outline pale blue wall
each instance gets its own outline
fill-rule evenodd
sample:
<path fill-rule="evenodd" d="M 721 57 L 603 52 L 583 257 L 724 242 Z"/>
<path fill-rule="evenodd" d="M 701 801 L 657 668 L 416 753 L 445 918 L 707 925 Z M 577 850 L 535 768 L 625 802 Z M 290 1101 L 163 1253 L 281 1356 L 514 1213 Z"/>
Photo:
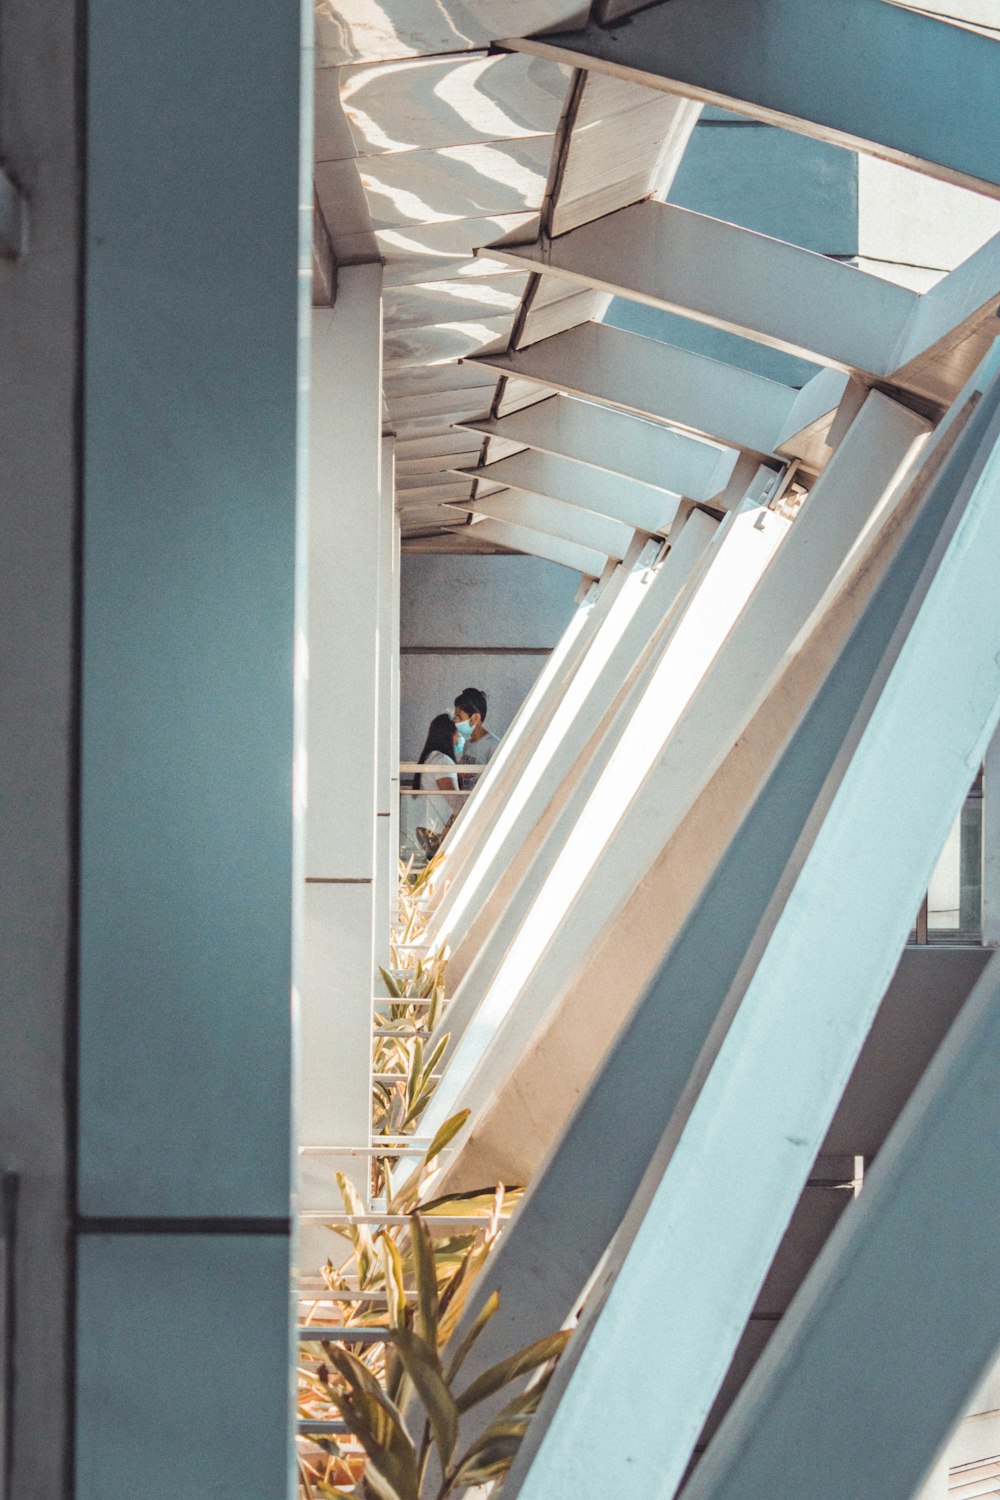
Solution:
<path fill-rule="evenodd" d="M 568 569 L 540 559 L 502 555 L 466 556 L 404 554 L 402 562 L 401 615 L 401 758 L 418 757 L 432 716 L 451 709 L 455 694 L 468 684 L 482 688 L 490 704 L 488 723 L 498 733 L 503 733 L 544 663 L 544 655 L 519 653 L 526 648 L 552 648 L 569 621 L 580 576 Z M 446 649 L 460 646 L 466 654 Z"/>
<path fill-rule="evenodd" d="M 78 1204 L 77 1500 L 113 1500 L 139 1487 L 145 1500 L 231 1500 L 286 1494 L 290 1469 L 288 1306 L 291 1124 L 293 622 L 296 551 L 300 85 L 303 55 L 299 8 L 252 0 L 147 7 L 128 0 L 91 0 L 88 10 L 85 303 Z"/>

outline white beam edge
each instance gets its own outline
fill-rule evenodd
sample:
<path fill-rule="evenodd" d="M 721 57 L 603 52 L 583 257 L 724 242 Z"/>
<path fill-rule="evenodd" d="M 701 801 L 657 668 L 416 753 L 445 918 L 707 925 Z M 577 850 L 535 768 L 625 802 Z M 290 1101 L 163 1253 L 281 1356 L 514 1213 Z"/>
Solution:
<path fill-rule="evenodd" d="M 521 247 L 484 246 L 482 252 L 525 270 L 559 277 L 744 337 L 780 351 L 851 374 L 885 378 L 893 371 L 893 353 L 920 299 L 915 292 L 818 253 L 676 205 L 647 200 L 591 221 L 556 238 Z"/>
<path fill-rule="evenodd" d="M 661 0 L 606 28 L 592 23 L 579 30 L 497 40 L 496 50 L 529 53 L 565 66 L 594 71 L 689 98 L 881 158 L 994 198 L 1000 198 L 1000 124 L 994 104 L 1000 90 L 1000 62 L 988 39 L 876 0 L 840 0 L 832 10 L 819 0 L 767 0 L 743 12 L 722 0 Z M 910 109 L 899 108 L 899 89 L 909 89 Z M 933 112 L 920 107 L 920 100 L 935 99 Z M 894 86 L 886 86 L 885 68 L 893 69 Z"/>
<path fill-rule="evenodd" d="M 565 542 L 524 526 L 485 518 L 475 523 L 475 530 L 480 539 L 491 541 L 499 545 L 562 565 L 586 577 L 599 578 L 608 562 L 606 554 L 569 542 Z"/>
<path fill-rule="evenodd" d="M 567 459 L 552 459 L 529 448 L 487 465 L 449 470 L 461 477 L 500 484 L 549 497 L 580 509 L 650 533 L 665 534 L 672 523 L 683 496 L 675 492 L 659 490 L 618 475 L 598 481 L 595 476 L 601 472 Z M 560 468 L 552 478 L 552 465 L 566 465 L 566 473 Z"/>
<path fill-rule="evenodd" d="M 539 452 L 584 464 L 599 472 L 617 474 L 671 493 L 680 492 L 694 501 L 707 499 L 725 485 L 736 462 L 736 450 L 710 444 L 671 428 L 553 393 L 547 398 L 507 415 L 483 420 L 470 420 L 455 424 L 457 429 L 504 441 L 516 442 Z"/>
<path fill-rule="evenodd" d="M 741 450 L 763 460 L 771 456 L 798 393 L 796 389 L 675 346 L 599 324 L 584 324 L 513 353 L 469 356 L 465 362 L 650 420 L 689 434 Z"/>
<path fill-rule="evenodd" d="M 488 496 L 465 502 L 448 502 L 449 506 L 475 515 L 526 526 L 543 533 L 605 554 L 609 560 L 619 562 L 623 560 L 633 539 L 635 529 L 618 522 L 572 506 L 561 500 L 516 487 L 509 486 Z"/>

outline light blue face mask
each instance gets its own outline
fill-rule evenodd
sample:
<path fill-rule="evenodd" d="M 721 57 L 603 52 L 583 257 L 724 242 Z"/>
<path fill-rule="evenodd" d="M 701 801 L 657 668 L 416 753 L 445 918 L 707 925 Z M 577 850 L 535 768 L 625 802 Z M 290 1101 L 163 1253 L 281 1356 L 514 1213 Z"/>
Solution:
<path fill-rule="evenodd" d="M 456 732 L 460 737 L 460 748 L 464 749 L 466 743 L 473 733 L 474 727 L 469 719 L 461 721 L 455 720 L 455 727 Z"/>

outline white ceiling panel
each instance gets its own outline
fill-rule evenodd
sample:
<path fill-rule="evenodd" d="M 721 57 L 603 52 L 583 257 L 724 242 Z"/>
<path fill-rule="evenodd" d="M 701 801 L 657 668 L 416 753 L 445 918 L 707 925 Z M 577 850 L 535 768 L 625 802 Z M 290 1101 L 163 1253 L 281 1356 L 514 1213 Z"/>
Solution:
<path fill-rule="evenodd" d="M 521 53 L 499 56 L 421 58 L 347 68 L 340 71 L 341 101 L 357 153 L 368 154 L 408 151 L 552 134 L 558 123 L 571 70 Z"/>
<path fill-rule="evenodd" d="M 478 464 L 482 440 L 451 425 L 532 406 L 545 395 L 535 383 L 514 379 L 498 382 L 459 362 L 467 357 L 505 351 L 517 326 L 519 348 L 603 315 L 608 294 L 526 274 L 489 256 L 482 248 L 509 235 L 526 244 L 536 241 L 558 128 L 569 98 L 571 70 L 522 54 L 488 55 L 492 39 L 582 24 L 590 8 L 585 0 L 321 0 L 317 5 L 316 190 L 338 265 L 378 260 L 383 262 L 383 360 L 386 424 L 397 435 L 397 503 L 429 527 L 449 525 L 442 501 L 469 498 L 471 486 L 446 470 Z M 648 195 L 670 179 L 699 107 L 630 83 L 591 73 L 578 100 L 573 132 L 559 171 L 551 223 L 556 233 Z M 488 441 L 491 460 L 519 451 L 520 444 L 503 438 Z"/>
<path fill-rule="evenodd" d="M 537 237 L 538 212 L 523 212 L 495 215 L 476 215 L 463 219 L 453 219 L 380 230 L 378 236 L 380 253 L 388 264 L 423 258 L 435 262 L 451 259 L 464 260 L 470 258 L 477 248 L 514 231 L 530 241 Z"/>
<path fill-rule="evenodd" d="M 445 414 L 452 420 L 465 420 L 456 416 L 457 412 L 480 411 L 489 412 L 497 384 L 485 385 L 481 382 L 478 387 L 451 392 L 424 393 L 420 392 L 410 396 L 397 396 L 387 402 L 392 419 L 404 420 L 422 415 Z"/>
<path fill-rule="evenodd" d="M 480 144 L 361 158 L 358 164 L 374 228 L 381 229 L 536 210 L 542 202 L 554 137 L 541 136 L 509 143 Z M 316 168 L 317 184 L 323 202 L 323 175 L 330 164 L 318 163 Z"/>
<path fill-rule="evenodd" d="M 416 285 L 430 286 L 442 281 L 460 280 L 465 281 L 501 277 L 517 270 L 510 265 L 485 256 L 478 256 L 467 259 L 458 257 L 437 260 L 410 258 L 405 260 L 401 258 L 385 266 L 383 283 L 385 287 Z"/>
<path fill-rule="evenodd" d="M 430 366 L 424 369 L 417 368 L 385 376 L 383 383 L 383 391 L 387 399 L 424 392 L 455 391 L 483 385 L 482 372 L 466 365 L 454 364 L 445 366 Z"/>
<path fill-rule="evenodd" d="M 383 344 L 383 365 L 387 372 L 426 364 L 443 363 L 469 356 L 478 351 L 504 349 L 510 336 L 511 315 L 502 318 L 441 325 L 434 327 L 387 332 Z"/>
<path fill-rule="evenodd" d="M 466 323 L 499 317 L 507 313 L 512 317 L 519 307 L 528 277 L 436 282 L 430 285 L 412 285 L 384 289 L 383 311 L 386 327 L 393 330 L 410 327 L 424 327 L 434 324 Z"/>
<path fill-rule="evenodd" d="M 381 0 L 317 0 L 315 11 L 317 64 L 322 68 L 350 63 L 487 48 L 494 38 L 579 26 L 586 21 L 589 5 L 578 0 L 400 0 L 394 4 Z"/>

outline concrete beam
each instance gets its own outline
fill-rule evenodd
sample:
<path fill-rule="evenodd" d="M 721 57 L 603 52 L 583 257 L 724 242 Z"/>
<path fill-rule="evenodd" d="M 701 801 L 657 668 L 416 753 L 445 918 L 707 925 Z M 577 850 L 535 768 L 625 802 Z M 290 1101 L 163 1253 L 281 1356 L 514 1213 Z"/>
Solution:
<path fill-rule="evenodd" d="M 470 514 L 526 526 L 550 536 L 592 549 L 615 561 L 622 561 L 634 534 L 634 529 L 612 520 L 567 504 L 560 500 L 519 488 L 507 488 L 473 502 L 453 506 Z"/>
<path fill-rule="evenodd" d="M 646 200 L 577 228 L 559 237 L 520 247 L 492 246 L 481 252 L 515 266 L 587 285 L 753 339 L 770 347 L 845 371 L 883 378 L 892 372 L 894 351 L 919 300 L 916 293 L 815 252 L 670 204 Z"/>
<path fill-rule="evenodd" d="M 647 572 L 659 550 L 658 544 L 637 537 L 622 564 L 609 564 L 601 579 L 592 583 L 496 751 L 473 799 L 467 802 L 449 838 L 445 869 L 445 894 L 439 904 L 429 936 L 433 942 L 443 906 L 464 888 L 464 873 L 482 845 L 496 817 L 502 812 L 524 775 L 544 728 L 559 709 L 584 660 L 589 656 L 610 612 L 634 571 Z"/>
<path fill-rule="evenodd" d="M 976 368 L 1000 332 L 1000 234 L 989 241 L 919 299 L 895 353 L 892 384 L 920 393 L 937 402 L 948 405 Z"/>
<path fill-rule="evenodd" d="M 988 1169 L 1000 1143 L 1000 1108 L 993 1083 L 1000 1060 L 1000 959 L 994 956 L 885 1144 L 850 1217 L 838 1227 L 718 1436 L 684 1492 L 698 1500 L 754 1500 L 795 1491 L 784 1487 L 806 1452 L 823 1476 L 823 1494 L 833 1500 L 867 1494 L 910 1500 L 931 1470 L 956 1423 L 968 1410 L 969 1397 L 993 1364 L 1000 1341 L 1000 1305 L 994 1293 L 1000 1262 L 993 1225 L 1000 1211 L 997 1175 Z M 995 1453 L 996 1424 L 975 1416 L 976 1456 Z M 983 1392 L 971 1411 L 994 1410 L 996 1397 Z"/>
<path fill-rule="evenodd" d="M 789 808 L 812 782 L 812 795 L 799 805 L 814 830 L 775 881 L 759 868 L 742 883 L 744 907 L 767 889 L 773 915 L 738 974 L 719 967 L 717 925 L 696 966 L 706 993 L 718 983 L 717 1050 L 698 1091 L 675 1117 L 613 1254 L 619 1267 L 610 1292 L 583 1329 L 508 1483 L 525 1500 L 552 1494 L 554 1478 L 581 1496 L 598 1495 L 580 1448 L 596 1419 L 611 1423 L 636 1493 L 670 1493 L 679 1481 L 895 965 L 920 897 L 1000 712 L 1000 612 L 990 570 L 1000 542 L 1000 376 L 992 371 L 984 397 L 957 433 L 897 554 L 725 860 L 728 869 L 765 810 L 771 847 L 781 843 L 773 802 L 779 795 Z M 650 1401 L 607 1378 L 642 1338 Z M 683 993 L 677 955 L 728 881 L 720 871 L 660 977 L 672 969 L 671 995 Z M 652 1304 L 641 1294 L 654 1267 L 672 1266 Z M 830 1493 L 859 1493 L 850 1461 L 839 1472 L 854 1485 Z"/>
<path fill-rule="evenodd" d="M 678 347 L 595 323 L 586 323 L 513 353 L 477 356 L 469 361 L 498 375 L 512 376 L 680 428 L 762 458 L 771 454 L 798 392 L 793 388 Z"/>
<path fill-rule="evenodd" d="M 546 57 L 564 65 L 599 71 L 732 110 L 858 151 L 865 151 L 993 197 L 1000 197 L 1000 122 L 994 105 L 1000 91 L 1000 57 L 991 40 L 873 0 L 838 0 L 836 7 L 817 0 L 662 0 L 614 25 L 589 24 L 579 30 L 503 41 L 502 48 Z"/>
<path fill-rule="evenodd" d="M 664 560 L 649 571 L 637 568 L 617 597 L 574 680 L 568 684 L 556 711 L 548 716 L 532 756 L 494 816 L 476 858 L 435 917 L 434 940 L 449 945 L 453 1001 L 448 1013 L 453 1049 L 498 976 L 498 968 L 563 842 L 549 834 L 567 798 L 578 807 L 613 751 L 630 710 L 678 624 L 682 608 L 725 540 L 714 517 L 696 510 L 687 517 Z M 451 1096 L 458 1070 L 449 1074 L 442 1103 Z"/>
<path fill-rule="evenodd" d="M 676 1006 L 688 1007 L 687 978 L 675 992 L 652 983 L 669 944 L 712 873 L 715 858 L 687 884 L 687 858 L 681 860 L 671 883 L 655 868 L 732 748 L 741 745 L 754 716 L 789 718 L 771 714 L 770 697 L 819 608 L 851 578 L 860 540 L 884 526 L 927 425 L 878 394 L 871 396 L 851 441 L 845 440 L 810 495 L 771 567 L 607 846 L 573 881 L 555 929 L 524 986 L 546 1021 L 570 999 L 578 1009 L 567 1017 L 573 1044 L 533 1105 L 528 1130 L 518 1126 L 520 1161 L 534 1163 L 547 1153 L 567 1113 L 583 1095 L 586 1102 L 538 1175 L 496 1253 L 491 1284 L 519 1290 L 505 1300 L 482 1354 L 487 1361 L 522 1345 L 536 1327 L 564 1318 L 596 1269 L 620 1223 L 674 1108 L 663 1092 L 680 1098 L 707 1033 L 699 1021 L 692 1032 Z M 760 919 L 747 905 L 742 867 L 716 894 L 721 903 L 709 920 L 717 956 L 726 951 L 737 968 Z M 774 880 L 788 855 L 781 852 L 787 799 L 780 800 L 763 821 L 753 861 L 778 859 Z M 459 1161 L 470 1147 L 482 1153 L 470 1172 L 509 1149 L 503 1133 L 485 1132 L 481 1107 Z M 633 995 L 639 1000 L 612 1061 L 588 1091 L 588 1079 L 629 1012 Z M 635 1097 L 666 1103 L 658 1122 L 633 1107 Z M 767 765 L 752 758 L 743 773 L 742 796 Z M 496 1121 L 509 1125 L 512 1092 L 505 1104 L 496 1090 Z M 525 1057 L 535 1034 L 531 1025 L 514 1046 Z M 787 727 L 780 727 L 766 754 L 780 755 Z M 732 797 L 708 809 L 728 817 Z M 495 1077 L 515 1081 L 510 1060 Z M 557 1259 L 545 1250 L 557 1239 L 564 1249 Z M 560 1040 L 551 1023 L 539 1040 Z M 591 1049 L 589 1062 L 579 1055 L 583 1038 Z M 566 1086 L 549 1112 L 547 1097 Z M 630 895 L 640 898 L 634 910 L 623 905 Z M 611 992 L 620 998 L 613 1012 L 607 1003 Z M 697 839 L 681 853 L 699 852 Z"/>
<path fill-rule="evenodd" d="M 626 477 L 595 469 L 588 465 L 526 448 L 520 452 L 492 463 L 457 471 L 468 477 L 532 491 L 651 533 L 665 534 L 677 513 L 680 496 Z"/>
<path fill-rule="evenodd" d="M 462 430 L 520 444 L 543 453 L 587 464 L 602 473 L 616 473 L 670 493 L 678 493 L 697 501 L 709 499 L 725 485 L 737 458 L 733 450 L 711 445 L 689 435 L 603 407 L 556 395 L 499 418 L 455 424 Z"/>
<path fill-rule="evenodd" d="M 486 518 L 475 522 L 477 537 L 511 550 L 546 559 L 567 567 L 586 576 L 597 578 L 601 575 L 608 561 L 607 555 L 589 548 L 548 535 L 526 525 Z"/>

